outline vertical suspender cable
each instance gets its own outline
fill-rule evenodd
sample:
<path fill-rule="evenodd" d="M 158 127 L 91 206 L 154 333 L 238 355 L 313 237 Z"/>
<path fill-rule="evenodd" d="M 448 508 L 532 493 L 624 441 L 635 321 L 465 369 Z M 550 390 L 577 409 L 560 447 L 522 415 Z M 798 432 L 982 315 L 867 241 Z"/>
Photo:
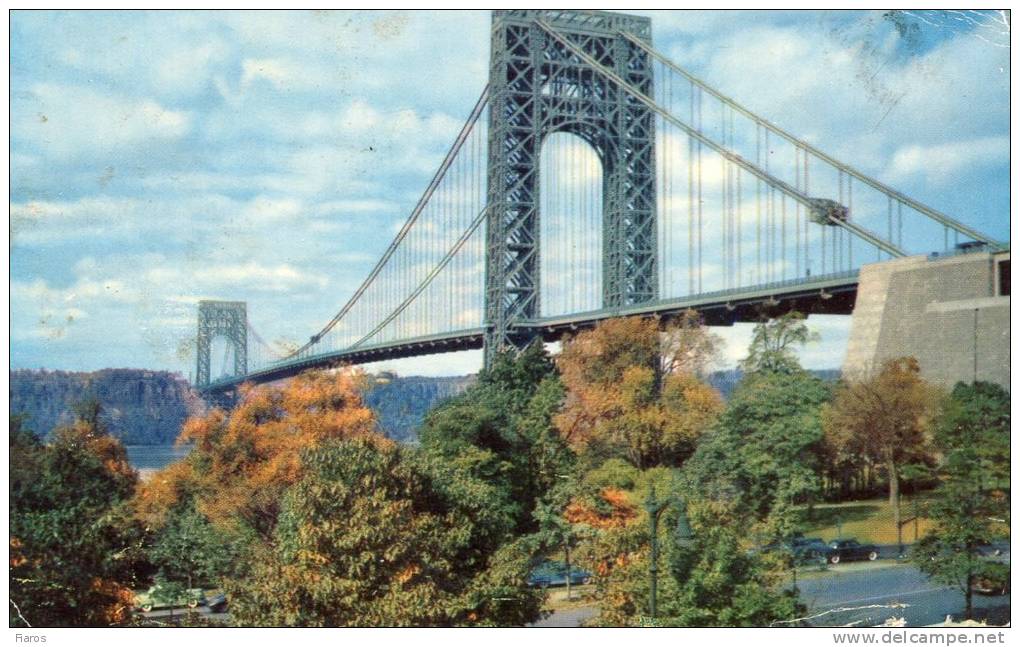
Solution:
<path fill-rule="evenodd" d="M 847 184 L 848 190 L 848 217 L 852 220 L 854 216 L 853 213 L 853 199 L 852 176 L 848 176 Z M 847 265 L 848 269 L 853 268 L 853 236 L 847 236 L 847 245 L 848 261 Z"/>
<path fill-rule="evenodd" d="M 762 284 L 762 247 L 761 234 L 762 224 L 761 205 L 762 181 L 760 178 L 756 178 L 756 284 Z M 756 123 L 756 165 L 760 168 L 762 163 L 761 156 L 761 125 Z"/>
<path fill-rule="evenodd" d="M 695 292 L 695 140 L 687 134 L 687 294 L 692 296 Z M 691 122 L 695 123 L 695 83 L 691 82 Z"/>
<path fill-rule="evenodd" d="M 887 196 L 887 205 L 888 237 L 889 241 L 893 239 L 893 199 L 891 196 Z M 877 250 L 877 256 L 880 260 L 881 250 Z"/>
<path fill-rule="evenodd" d="M 795 233 L 795 264 L 794 273 L 795 277 L 801 277 L 801 250 L 800 217 L 800 203 L 795 201 L 794 227 Z M 795 188 L 800 189 L 801 174 L 800 169 L 801 150 L 798 145 L 795 149 Z"/>
<path fill-rule="evenodd" d="M 702 189 L 703 185 L 702 180 L 702 144 L 700 140 L 697 143 L 697 180 L 698 184 L 697 195 L 697 211 L 698 265 L 697 292 L 702 294 L 702 267 L 703 257 L 702 253 L 703 249 L 702 242 L 703 210 Z M 701 134 L 703 125 L 702 94 L 699 87 L 698 94 L 698 133 Z"/>
<path fill-rule="evenodd" d="M 897 246 L 902 249 L 902 232 L 903 234 L 902 225 L 902 211 L 903 203 L 898 201 L 897 203 L 898 215 L 898 242 Z"/>

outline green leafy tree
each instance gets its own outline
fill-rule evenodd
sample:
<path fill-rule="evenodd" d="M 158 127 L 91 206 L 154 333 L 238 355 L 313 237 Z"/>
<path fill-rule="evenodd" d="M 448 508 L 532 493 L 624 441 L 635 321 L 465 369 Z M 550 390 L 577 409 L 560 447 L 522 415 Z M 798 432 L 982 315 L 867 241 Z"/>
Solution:
<path fill-rule="evenodd" d="M 56 429 L 52 443 L 45 445 L 23 428 L 21 418 L 12 418 L 10 428 L 11 467 L 9 512 L 10 556 L 10 626 L 108 626 L 122 623 L 129 618 L 133 599 L 130 587 L 141 564 L 141 534 L 123 505 L 133 492 L 137 476 L 127 463 L 125 449 L 104 429 L 98 402 L 85 402 L 77 409 L 79 416 L 71 425 Z"/>
<path fill-rule="evenodd" d="M 149 559 L 165 580 L 184 585 L 189 589 L 201 585 L 208 585 L 218 582 L 219 578 L 232 572 L 234 565 L 244 562 L 243 545 L 231 541 L 228 535 L 219 532 L 190 504 L 174 510 L 168 517 L 166 524 L 158 530 L 147 552 Z"/>
<path fill-rule="evenodd" d="M 563 397 L 563 389 L 550 358 L 540 343 L 534 343 L 518 355 L 504 353 L 498 356 L 492 367 L 480 373 L 478 382 L 462 394 L 440 405 L 427 415 L 420 435 L 422 447 L 426 452 L 469 468 L 472 474 L 495 486 L 500 496 L 494 504 L 506 509 L 515 520 L 515 532 L 522 534 L 536 531 L 537 523 L 534 513 L 540 499 L 564 477 L 572 473 L 573 457 L 553 427 L 552 418 L 559 411 Z"/>
<path fill-rule="evenodd" d="M 819 340 L 819 335 L 808 328 L 805 322 L 805 316 L 801 313 L 794 311 L 779 317 L 761 322 L 755 326 L 748 356 L 741 363 L 741 368 L 747 373 L 767 372 L 790 373 L 802 370 L 795 354 L 795 348 Z"/>
<path fill-rule="evenodd" d="M 525 585 L 533 549 L 524 542 L 511 539 L 515 520 L 504 506 L 493 503 L 500 495 L 496 487 L 475 477 L 460 465 L 395 446 L 379 446 L 360 439 L 330 443 L 304 455 L 308 473 L 286 493 L 273 544 L 260 555 L 249 577 L 227 583 L 235 621 L 243 625 L 320 626 L 517 626 L 539 618 L 542 595 Z"/>
<path fill-rule="evenodd" d="M 731 502 L 745 517 L 756 522 L 770 520 L 776 539 L 793 533 L 791 516 L 793 504 L 813 501 L 820 489 L 819 473 L 823 448 L 823 432 L 820 420 L 821 407 L 831 399 L 831 388 L 827 383 L 802 370 L 787 373 L 767 371 L 748 375 L 736 389 L 714 428 L 707 434 L 684 470 L 685 479 L 715 500 Z"/>
<path fill-rule="evenodd" d="M 970 619 L 973 611 L 972 590 L 977 579 L 983 577 L 1004 581 L 1008 579 L 1008 565 L 989 559 L 981 553 L 981 548 L 994 540 L 1008 536 L 1009 520 L 1010 421 L 1010 395 L 998 385 L 982 382 L 969 385 L 958 383 L 943 406 L 935 427 L 934 442 L 942 457 L 938 471 L 941 483 L 934 492 L 928 507 L 934 526 L 921 540 L 915 550 L 914 557 L 920 569 L 938 582 L 958 587 L 966 600 L 965 616 Z"/>
<path fill-rule="evenodd" d="M 677 511 L 670 507 L 664 512 L 659 525 L 659 541 L 664 550 L 664 563 L 660 564 L 656 626 L 759 627 L 798 617 L 804 611 L 794 591 L 784 589 L 782 576 L 767 559 L 747 550 L 745 525 L 727 507 L 696 500 L 688 509 L 694 537 L 688 542 L 680 543 L 676 538 Z M 604 626 L 637 626 L 649 623 L 649 542 L 647 517 L 643 515 L 639 522 L 602 534 L 598 543 L 592 545 L 593 554 L 617 555 L 596 583 L 599 591 L 600 613 L 593 623 Z"/>

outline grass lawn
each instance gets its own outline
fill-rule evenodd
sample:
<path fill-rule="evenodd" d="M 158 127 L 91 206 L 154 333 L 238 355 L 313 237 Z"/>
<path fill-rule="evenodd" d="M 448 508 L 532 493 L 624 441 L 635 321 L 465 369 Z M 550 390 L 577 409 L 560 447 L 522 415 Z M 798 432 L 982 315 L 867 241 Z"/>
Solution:
<path fill-rule="evenodd" d="M 894 521 L 894 511 L 887 498 L 862 501 L 834 504 L 815 505 L 813 519 L 808 520 L 804 509 L 804 518 L 806 526 L 805 536 L 819 537 L 826 541 L 838 538 L 855 538 L 863 543 L 892 544 L 897 543 L 897 533 Z M 915 539 L 915 524 L 912 520 L 914 515 L 912 502 L 904 498 L 901 507 L 903 521 L 910 520 L 903 527 L 903 543 L 913 543 Z M 931 525 L 930 519 L 920 518 L 916 526 L 918 536 L 923 536 Z"/>

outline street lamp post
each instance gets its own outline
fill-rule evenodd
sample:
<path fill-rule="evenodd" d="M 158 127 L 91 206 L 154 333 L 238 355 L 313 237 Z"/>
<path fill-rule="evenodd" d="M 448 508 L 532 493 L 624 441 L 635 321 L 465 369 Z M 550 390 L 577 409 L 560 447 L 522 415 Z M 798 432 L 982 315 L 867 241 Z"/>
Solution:
<path fill-rule="evenodd" d="M 676 504 L 679 513 L 676 534 L 677 543 L 688 544 L 694 538 L 686 516 L 685 504 L 681 498 L 674 494 L 662 500 L 657 501 L 654 484 L 650 488 L 649 494 L 644 506 L 649 515 L 649 527 L 651 535 L 649 576 L 650 580 L 650 595 L 649 604 L 650 616 L 653 621 L 657 616 L 657 593 L 658 559 L 659 550 L 657 532 L 660 516 L 669 504 Z"/>

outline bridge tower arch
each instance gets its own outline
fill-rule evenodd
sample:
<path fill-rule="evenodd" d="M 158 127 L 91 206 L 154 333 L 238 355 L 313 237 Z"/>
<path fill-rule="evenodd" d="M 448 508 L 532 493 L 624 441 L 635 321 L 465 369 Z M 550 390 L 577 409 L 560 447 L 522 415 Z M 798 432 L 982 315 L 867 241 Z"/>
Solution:
<path fill-rule="evenodd" d="M 197 358 L 196 387 L 208 386 L 211 381 L 211 356 L 212 342 L 215 337 L 222 335 L 233 349 L 234 361 L 232 376 L 243 376 L 247 374 L 247 326 L 246 303 L 242 301 L 214 301 L 204 300 L 199 302 L 196 352 Z"/>
<path fill-rule="evenodd" d="M 557 10 L 510 10 L 493 12 L 489 112 L 487 249 L 485 295 L 485 361 L 488 366 L 499 349 L 524 347 L 534 335 L 516 326 L 519 321 L 540 317 L 540 201 L 539 166 L 542 141 L 547 134 L 564 131 L 580 136 L 597 152 L 603 168 L 602 308 L 620 307 L 655 300 L 658 295 L 654 113 L 625 90 L 606 79 L 547 34 L 540 22 L 549 24 L 582 50 L 651 97 L 653 85 L 652 62 L 647 52 L 623 36 L 625 32 L 651 45 L 651 22 L 649 18 L 604 12 Z"/>

